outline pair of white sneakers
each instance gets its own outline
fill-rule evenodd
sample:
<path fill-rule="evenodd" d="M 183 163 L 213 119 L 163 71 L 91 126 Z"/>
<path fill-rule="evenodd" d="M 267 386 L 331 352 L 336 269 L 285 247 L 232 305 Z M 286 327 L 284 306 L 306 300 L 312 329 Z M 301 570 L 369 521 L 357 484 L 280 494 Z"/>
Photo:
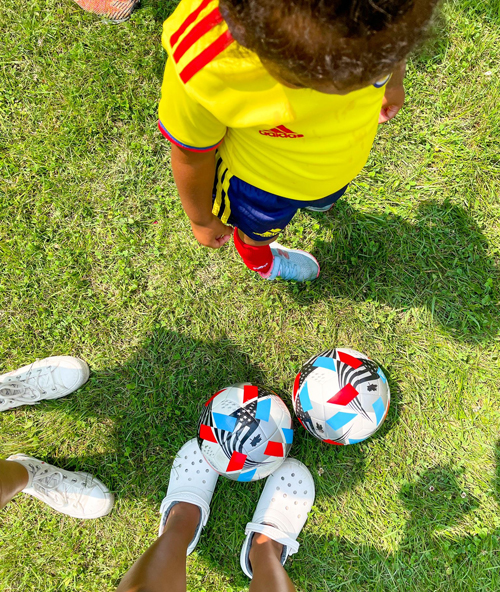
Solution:
<path fill-rule="evenodd" d="M 249 558 L 254 533 L 260 533 L 283 545 L 281 560 L 283 566 L 288 557 L 298 551 L 299 545 L 297 538 L 306 521 L 315 499 L 315 488 L 312 476 L 307 467 L 296 459 L 288 458 L 275 472 L 268 477 L 252 519 L 246 526 L 245 532 L 246 536 L 240 555 L 240 563 L 243 571 L 251 579 L 253 574 Z M 178 452 L 172 466 L 167 494 L 161 505 L 160 511 L 162 515 L 159 532 L 162 535 L 170 510 L 176 503 L 187 502 L 199 506 L 201 517 L 196 532 L 187 550 L 187 556 L 194 550 L 198 542 L 203 528 L 206 524 L 210 513 L 210 505 L 219 475 L 206 463 L 195 438 L 185 444 Z"/>
<path fill-rule="evenodd" d="M 51 465 L 25 454 L 14 454 L 6 460 L 16 462 L 24 466 L 28 474 L 28 482 L 23 492 L 41 500 L 57 511 L 76 518 L 85 519 L 102 517 L 110 512 L 114 503 L 114 496 L 102 482 L 85 472 L 71 472 Z M 68 356 L 56 356 L 43 359 L 8 373 L 0 375 L 0 411 L 4 411 L 28 404 L 35 404 L 45 399 L 56 399 L 67 395 L 79 388 L 89 379 L 89 367 L 83 360 Z"/>

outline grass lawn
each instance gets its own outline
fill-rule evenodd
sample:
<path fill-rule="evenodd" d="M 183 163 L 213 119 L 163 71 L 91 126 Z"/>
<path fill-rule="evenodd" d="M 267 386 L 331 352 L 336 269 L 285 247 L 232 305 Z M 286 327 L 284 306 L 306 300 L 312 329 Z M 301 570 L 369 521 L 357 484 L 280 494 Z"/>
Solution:
<path fill-rule="evenodd" d="M 164 57 L 160 44 L 161 24 L 177 2 L 147 0 L 126 24 L 112 27 L 82 12 L 71 0 L 2 0 L 0 62 L 0 367 L 1 373 L 51 354 L 79 355 L 91 365 L 91 379 L 70 397 L 0 414 L 0 457 L 21 451 L 65 468 L 92 471 L 116 493 L 116 507 L 108 518 L 84 522 L 57 514 L 30 497 L 19 495 L 0 515 L 0 589 L 6 592 L 113 591 L 124 572 L 155 538 L 171 461 L 180 444 L 193 435 L 202 403 L 221 386 L 246 380 L 262 383 L 280 393 L 291 408 L 291 384 L 303 361 L 326 347 L 347 346 L 367 353 L 385 367 L 394 399 L 385 426 L 371 441 L 347 447 L 324 446 L 299 427 L 291 454 L 309 465 L 317 486 L 317 500 L 288 571 L 299 591 L 498 591 L 500 587 L 500 382 L 499 351 L 500 273 L 500 1 L 448 0 L 436 25 L 436 38 L 408 65 L 407 105 L 395 121 L 381 128 L 368 165 L 330 214 L 298 214 L 281 241 L 313 251 L 323 267 L 319 280 L 306 286 L 261 282 L 242 265 L 232 244 L 216 252 L 197 247 L 177 197 L 169 163 L 169 146 L 156 129 L 156 114 Z M 239 550 L 263 483 L 240 484 L 221 479 L 214 498 L 213 513 L 196 553 L 188 560 L 188 588 L 194 592 L 247 590 L 248 583 L 239 566 Z"/>

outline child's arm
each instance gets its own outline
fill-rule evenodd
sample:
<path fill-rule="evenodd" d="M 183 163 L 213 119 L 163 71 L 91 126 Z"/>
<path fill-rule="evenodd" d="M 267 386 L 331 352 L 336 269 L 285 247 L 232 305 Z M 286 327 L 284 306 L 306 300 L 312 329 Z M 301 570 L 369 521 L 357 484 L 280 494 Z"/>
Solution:
<path fill-rule="evenodd" d="M 171 149 L 171 163 L 175 181 L 183 207 L 191 222 L 193 234 L 200 244 L 213 248 L 218 248 L 228 242 L 233 232 L 233 228 L 225 225 L 212 213 L 212 195 L 215 173 L 215 151 L 199 153 L 186 150 L 172 144 Z"/>
<path fill-rule="evenodd" d="M 387 84 L 382 106 L 381 112 L 379 116 L 379 123 L 384 123 L 395 117 L 403 105 L 405 98 L 405 93 L 403 83 L 406 67 L 406 60 L 398 65 L 394 71 L 391 78 Z"/>

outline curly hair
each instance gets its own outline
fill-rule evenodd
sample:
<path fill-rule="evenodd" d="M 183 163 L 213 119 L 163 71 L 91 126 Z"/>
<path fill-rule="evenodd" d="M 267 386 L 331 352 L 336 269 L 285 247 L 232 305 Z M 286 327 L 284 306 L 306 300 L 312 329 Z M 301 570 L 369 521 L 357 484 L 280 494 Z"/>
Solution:
<path fill-rule="evenodd" d="M 290 72 L 304 83 L 332 81 L 340 88 L 367 83 L 388 74 L 401 62 L 420 40 L 439 0 L 220 0 L 220 10 L 237 42 L 257 54 L 263 60 L 267 60 L 284 72 Z"/>

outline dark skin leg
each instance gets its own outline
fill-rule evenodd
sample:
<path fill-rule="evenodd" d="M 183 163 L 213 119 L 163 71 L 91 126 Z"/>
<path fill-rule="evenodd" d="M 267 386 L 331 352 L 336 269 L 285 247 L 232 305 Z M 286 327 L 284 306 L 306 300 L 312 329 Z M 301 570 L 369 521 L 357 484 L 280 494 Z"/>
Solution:
<path fill-rule="evenodd" d="M 123 578 L 116 592 L 186 592 L 186 556 L 187 548 L 193 537 L 200 518 L 200 511 L 198 507 L 188 503 L 179 503 L 172 508 L 163 533 L 149 549 L 140 557 Z M 255 535 L 250 553 L 254 577 L 250 586 L 250 592 L 295 592 L 294 587 L 280 562 L 281 546 L 263 535 Z"/>
<path fill-rule="evenodd" d="M 193 537 L 200 518 L 200 511 L 197 506 L 187 503 L 177 503 L 170 512 L 163 533 L 155 542 L 136 562 L 126 574 L 115 592 L 186 592 L 186 555 L 187 549 Z"/>
<path fill-rule="evenodd" d="M 27 486 L 29 478 L 28 472 L 24 466 L 19 463 L 12 461 L 0 460 L 0 509 L 4 507 L 14 496 L 20 492 Z"/>
<path fill-rule="evenodd" d="M 257 241 L 251 238 L 246 235 L 240 230 L 238 228 L 238 234 L 243 243 L 253 246 L 263 246 L 268 245 L 277 239 L 277 234 L 274 238 L 273 236 L 272 238 L 260 241 Z"/>
<path fill-rule="evenodd" d="M 255 534 L 251 546 L 249 557 L 253 573 L 253 578 L 249 588 L 249 592 L 295 592 L 296 589 L 282 565 L 280 559 L 282 551 L 282 545 L 262 534 Z"/>

